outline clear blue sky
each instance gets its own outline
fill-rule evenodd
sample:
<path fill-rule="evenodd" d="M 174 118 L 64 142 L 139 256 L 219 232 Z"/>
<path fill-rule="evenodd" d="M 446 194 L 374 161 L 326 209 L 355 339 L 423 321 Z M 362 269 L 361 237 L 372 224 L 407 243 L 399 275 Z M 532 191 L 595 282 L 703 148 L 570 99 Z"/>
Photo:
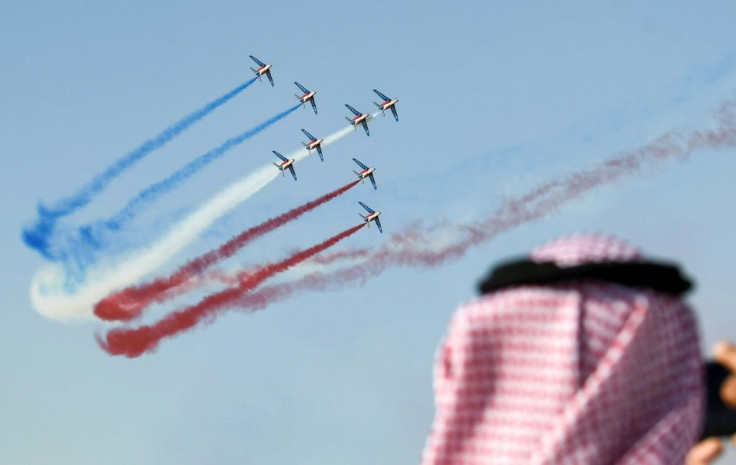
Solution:
<path fill-rule="evenodd" d="M 732 2 L 471 2 L 81 2 L 8 2 L 0 16 L 0 142 L 1 292 L 5 302 L 0 323 L 0 462 L 9 464 L 250 463 L 287 464 L 416 464 L 432 417 L 431 370 L 434 351 L 455 305 L 473 296 L 476 281 L 495 260 L 518 254 L 554 236 L 577 231 L 605 231 L 624 237 L 654 255 L 679 259 L 699 284 L 690 301 L 697 307 L 706 346 L 722 337 L 736 338 L 733 314 L 736 272 L 735 151 L 699 151 L 689 160 L 662 164 L 568 205 L 551 216 L 501 235 L 461 260 L 434 270 L 396 269 L 360 287 L 337 292 L 304 294 L 252 316 L 231 312 L 211 325 L 163 343 L 156 354 L 131 360 L 109 357 L 92 340 L 98 323 L 61 324 L 44 319 L 30 307 L 27 284 L 43 260 L 22 245 L 20 231 L 32 218 L 36 202 L 66 196 L 112 161 L 193 109 L 249 78 L 250 53 L 272 63 L 276 88 L 259 82 L 118 181 L 89 208 L 69 220 L 74 223 L 110 215 L 137 191 L 213 146 L 293 104 L 294 80 L 318 91 L 319 116 L 303 109 L 221 159 L 142 217 L 135 232 L 142 242 L 156 237 L 161 226 L 256 167 L 272 161 L 271 149 L 286 153 L 298 147 L 302 126 L 319 137 L 343 126 L 344 102 L 371 112 L 374 87 L 401 99 L 399 124 L 388 118 L 373 122 L 371 138 L 358 133 L 326 149 L 324 164 L 314 157 L 298 165 L 299 181 L 279 179 L 219 223 L 179 259 L 212 247 L 238 231 L 350 180 L 353 156 L 377 167 L 378 192 L 364 185 L 241 253 L 225 267 L 279 258 L 294 247 L 307 246 L 355 223 L 358 199 L 380 209 L 387 234 L 425 215 L 464 219 L 488 214 L 503 199 L 557 175 L 581 169 L 650 140 L 669 128 L 704 127 L 721 100 L 734 97 L 736 88 L 736 5 Z M 371 228 L 348 240 L 347 246 L 379 245 L 384 238 Z"/>

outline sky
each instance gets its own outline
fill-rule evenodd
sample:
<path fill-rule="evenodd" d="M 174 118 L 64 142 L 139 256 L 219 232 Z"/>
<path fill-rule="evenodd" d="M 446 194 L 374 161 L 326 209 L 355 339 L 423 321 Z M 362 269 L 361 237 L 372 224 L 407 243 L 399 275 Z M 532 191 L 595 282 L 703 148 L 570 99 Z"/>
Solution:
<path fill-rule="evenodd" d="M 431 375 L 434 353 L 455 307 L 474 296 L 477 281 L 497 261 L 522 254 L 549 239 L 575 232 L 606 232 L 626 239 L 653 256 L 678 260 L 698 284 L 690 299 L 700 320 L 704 354 L 717 339 L 736 339 L 733 313 L 735 261 L 736 149 L 706 150 L 649 166 L 641 173 L 596 189 L 540 219 L 518 226 L 471 250 L 466 256 L 434 269 L 395 268 L 361 285 L 325 292 L 306 292 L 253 314 L 230 310 L 215 321 L 161 344 L 156 352 L 134 359 L 109 356 L 93 340 L 109 326 L 93 320 L 62 323 L 42 317 L 30 304 L 29 281 L 45 261 L 21 242 L 21 230 L 34 220 L 36 204 L 65 197 L 124 154 L 190 112 L 252 77 L 250 53 L 272 64 L 275 87 L 259 81 L 115 181 L 91 205 L 68 219 L 78 225 L 117 212 L 132 195 L 225 140 L 296 104 L 294 80 L 316 90 L 319 114 L 300 109 L 219 159 L 143 213 L 127 235 L 128 245 L 143 245 L 233 181 L 274 160 L 271 150 L 286 153 L 300 148 L 301 127 L 320 137 L 345 127 L 346 102 L 363 111 L 373 111 L 374 87 L 399 100 L 400 121 L 379 117 L 370 123 L 371 137 L 359 131 L 326 148 L 324 164 L 314 156 L 297 164 L 298 182 L 281 177 L 217 222 L 161 271 L 212 248 L 238 232 L 352 180 L 353 156 L 376 168 L 377 191 L 364 184 L 254 244 L 223 264 L 225 270 L 281 258 L 296 248 L 307 247 L 360 222 L 358 200 L 383 211 L 384 235 L 365 228 L 336 247 L 376 247 L 417 220 L 459 222 L 488 216 L 503 201 L 544 182 L 583 169 L 651 141 L 666 131 L 708 128 L 721 103 L 736 96 L 736 5 L 732 2 L 374 2 L 44 2 L 9 1 L 0 16 L 0 102 L 0 238 L 4 259 L 0 265 L 0 292 L 5 298 L 0 324 L 0 462 L 12 464 L 296 463 L 417 464 L 433 416 Z M 735 450 L 719 463 L 736 463 Z"/>

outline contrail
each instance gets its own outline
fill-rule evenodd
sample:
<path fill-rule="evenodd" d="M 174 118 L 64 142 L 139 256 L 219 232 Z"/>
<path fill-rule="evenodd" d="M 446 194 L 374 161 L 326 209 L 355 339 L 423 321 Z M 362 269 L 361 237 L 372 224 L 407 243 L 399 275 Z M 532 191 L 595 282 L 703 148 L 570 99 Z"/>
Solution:
<path fill-rule="evenodd" d="M 204 320 L 211 321 L 222 311 L 226 309 L 242 295 L 254 289 L 267 279 L 290 268 L 324 250 L 336 244 L 364 227 L 365 223 L 348 229 L 310 248 L 298 252 L 284 260 L 262 266 L 254 272 L 250 271 L 240 279 L 237 285 L 206 297 L 198 303 L 182 310 L 171 313 L 156 323 L 132 329 L 118 328 L 109 331 L 105 337 L 97 336 L 98 344 L 111 355 L 123 355 L 130 358 L 139 356 L 146 352 L 154 350 L 162 339 L 170 337 L 192 328 Z"/>
<path fill-rule="evenodd" d="M 264 235 L 339 196 L 358 184 L 361 180 L 356 180 L 278 216 L 270 219 L 235 236 L 221 246 L 190 261 L 168 276 L 160 278 L 138 286 L 129 287 L 106 297 L 95 305 L 94 311 L 95 315 L 104 320 L 130 320 L 138 317 L 146 306 L 152 303 L 165 301 L 179 294 L 171 291 L 221 261 L 230 257 L 250 242 Z"/>
<path fill-rule="evenodd" d="M 89 224 L 81 227 L 76 232 L 75 237 L 64 238 L 68 249 L 61 253 L 57 250 L 55 256 L 57 260 L 63 259 L 68 269 L 84 270 L 94 258 L 92 253 L 106 244 L 106 235 L 119 230 L 132 220 L 160 197 L 168 192 L 235 147 L 258 134 L 287 116 L 299 108 L 300 103 L 290 108 L 277 114 L 254 127 L 231 138 L 214 148 L 196 158 L 166 178 L 151 185 L 130 200 L 125 207 L 107 220 Z M 55 255 L 50 250 L 48 255 Z"/>
<path fill-rule="evenodd" d="M 38 251 L 45 257 L 49 259 L 55 259 L 49 248 L 49 238 L 53 235 L 57 221 L 66 216 L 89 204 L 95 196 L 103 191 L 112 180 L 124 172 L 136 163 L 155 150 L 162 147 L 213 111 L 233 98 L 255 82 L 257 78 L 252 78 L 193 112 L 144 143 L 118 160 L 72 195 L 58 201 L 51 207 L 46 207 L 40 203 L 37 207 L 38 217 L 30 227 L 24 228 L 22 236 L 23 240 L 27 246 Z"/>
<path fill-rule="evenodd" d="M 507 200 L 488 218 L 475 222 L 454 224 L 442 222 L 426 226 L 416 224 L 404 231 L 393 235 L 385 245 L 376 249 L 353 249 L 337 251 L 315 257 L 310 261 L 326 265 L 352 260 L 353 264 L 330 272 L 313 272 L 295 280 L 284 282 L 243 295 L 230 305 L 250 312 L 265 308 L 272 303 L 285 300 L 300 291 L 339 289 L 349 285 L 361 285 L 391 268 L 402 267 L 428 268 L 435 267 L 464 256 L 468 250 L 518 226 L 537 220 L 555 211 L 567 203 L 582 196 L 601 185 L 613 183 L 641 171 L 651 161 L 663 161 L 678 157 L 683 160 L 699 149 L 716 149 L 736 146 L 736 104 L 728 103 L 718 115 L 719 124 L 716 129 L 685 133 L 669 132 L 648 145 L 608 160 L 591 169 L 578 171 L 566 176 L 546 182 L 523 194 Z M 227 283 L 233 276 L 212 276 Z"/>
<path fill-rule="evenodd" d="M 30 295 L 33 306 L 43 315 L 53 319 L 65 320 L 92 317 L 94 305 L 115 290 L 129 286 L 166 263 L 184 248 L 195 240 L 216 221 L 266 186 L 278 176 L 278 171 L 271 165 L 265 165 L 249 175 L 233 183 L 218 193 L 182 220 L 172 226 L 162 238 L 150 246 L 130 253 L 116 262 L 110 263 L 97 262 L 86 270 L 86 281 L 74 284 L 74 288 L 70 290 L 67 271 L 59 264 L 48 264 L 36 273 L 31 282 Z M 354 131 L 352 126 L 348 126 L 324 138 L 323 146 L 331 145 Z M 298 161 L 310 156 L 305 148 L 288 155 Z"/>

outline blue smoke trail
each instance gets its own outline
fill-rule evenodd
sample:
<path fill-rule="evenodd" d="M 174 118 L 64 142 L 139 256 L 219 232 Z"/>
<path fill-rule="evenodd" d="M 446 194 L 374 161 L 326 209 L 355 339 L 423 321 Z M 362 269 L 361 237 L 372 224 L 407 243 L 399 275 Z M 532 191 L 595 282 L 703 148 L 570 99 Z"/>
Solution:
<path fill-rule="evenodd" d="M 146 141 L 137 148 L 127 154 L 94 178 L 75 193 L 68 197 L 60 200 L 51 208 L 46 207 L 39 203 L 37 208 L 38 218 L 32 226 L 24 229 L 22 236 L 23 240 L 27 246 L 36 250 L 48 259 L 54 259 L 49 244 L 49 240 L 54 234 L 55 227 L 58 220 L 89 204 L 95 196 L 104 190 L 112 180 L 150 153 L 163 146 L 213 111 L 233 98 L 256 81 L 255 77 L 231 90 L 180 120 L 154 137 Z"/>
<path fill-rule="evenodd" d="M 166 178 L 151 185 L 130 200 L 127 205 L 109 219 L 80 227 L 77 238 L 69 237 L 62 239 L 66 243 L 66 247 L 59 248 L 60 244 L 55 240 L 54 250 L 47 251 L 56 260 L 63 261 L 69 270 L 74 269 L 82 273 L 88 265 L 94 262 L 94 251 L 106 246 L 106 236 L 111 232 L 118 231 L 164 194 L 171 191 L 184 181 L 189 178 L 236 146 L 253 137 L 298 109 L 301 104 L 297 104 L 250 129 L 227 140 L 221 144 L 193 160 Z"/>
<path fill-rule="evenodd" d="M 256 135 L 287 116 L 299 108 L 301 104 L 297 105 L 281 112 L 262 123 L 234 137 L 227 139 L 224 143 L 193 160 L 167 178 L 152 185 L 140 192 L 137 196 L 130 200 L 126 206 L 112 217 L 104 222 L 104 228 L 111 230 L 119 229 L 136 216 L 146 207 L 155 201 L 162 195 L 168 192 L 212 162 L 220 157 L 233 148 Z"/>

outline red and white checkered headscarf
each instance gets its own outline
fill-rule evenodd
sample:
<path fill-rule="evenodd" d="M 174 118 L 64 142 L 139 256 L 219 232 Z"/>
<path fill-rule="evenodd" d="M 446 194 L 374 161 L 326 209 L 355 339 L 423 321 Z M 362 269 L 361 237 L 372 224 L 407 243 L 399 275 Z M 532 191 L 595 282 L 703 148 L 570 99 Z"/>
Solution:
<path fill-rule="evenodd" d="M 493 292 L 463 306 L 454 315 L 447 336 L 438 351 L 435 372 L 436 417 L 423 454 L 422 465 L 497 464 L 681 464 L 699 434 L 703 403 L 700 348 L 693 311 L 679 299 L 651 291 L 592 281 L 579 281 L 551 286 L 520 286 Z M 552 261 L 561 266 L 604 261 L 640 261 L 639 251 L 623 242 L 602 236 L 571 236 L 536 249 L 530 257 L 536 261 Z"/>

